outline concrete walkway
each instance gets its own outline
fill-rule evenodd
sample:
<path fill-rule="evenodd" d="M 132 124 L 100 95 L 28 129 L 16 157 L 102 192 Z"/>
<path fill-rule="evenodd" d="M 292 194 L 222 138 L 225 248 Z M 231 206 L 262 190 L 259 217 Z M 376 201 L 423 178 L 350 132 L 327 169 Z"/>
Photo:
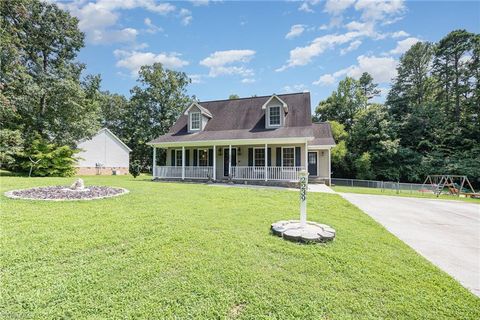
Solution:
<path fill-rule="evenodd" d="M 438 267 L 456 279 L 464 286 L 480 297 L 480 205 L 476 204 L 457 201 L 423 199 L 389 196 L 341 193 L 342 197 L 358 207 L 384 226 L 388 230 Z"/>
<path fill-rule="evenodd" d="M 209 186 L 232 187 L 242 188 L 265 189 L 287 190 L 299 192 L 299 188 L 294 188 L 275 186 L 251 185 L 253 184 L 237 184 L 219 183 L 215 183 L 213 184 L 209 184 Z M 329 193 L 337 193 L 331 189 L 331 188 L 324 184 L 319 184 L 309 183 L 308 186 L 308 191 L 312 192 Z"/>

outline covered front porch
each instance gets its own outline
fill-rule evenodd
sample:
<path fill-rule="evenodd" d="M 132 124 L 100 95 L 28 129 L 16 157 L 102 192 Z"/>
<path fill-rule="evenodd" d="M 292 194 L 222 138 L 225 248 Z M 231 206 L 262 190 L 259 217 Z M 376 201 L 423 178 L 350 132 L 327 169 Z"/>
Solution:
<path fill-rule="evenodd" d="M 247 181 L 261 181 L 298 182 L 300 171 L 307 169 L 310 174 L 310 178 L 330 184 L 330 148 L 316 149 L 308 145 L 308 141 L 301 142 L 297 140 L 278 142 L 253 143 L 245 141 L 233 141 L 229 143 L 196 144 L 170 145 L 153 145 L 153 156 L 154 162 L 153 173 L 154 179 L 177 180 L 201 180 L 242 182 Z M 157 148 L 162 148 L 166 150 L 166 157 L 160 166 L 157 162 Z"/>

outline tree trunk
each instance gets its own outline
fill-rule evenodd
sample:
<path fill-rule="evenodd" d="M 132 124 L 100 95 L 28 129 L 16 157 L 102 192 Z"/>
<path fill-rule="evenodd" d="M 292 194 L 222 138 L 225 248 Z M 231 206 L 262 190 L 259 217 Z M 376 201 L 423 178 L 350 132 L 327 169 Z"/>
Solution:
<path fill-rule="evenodd" d="M 459 76 L 459 69 L 458 71 L 459 65 L 458 67 L 459 59 L 457 52 L 454 57 L 455 80 L 455 109 L 454 116 L 456 121 L 458 122 L 460 118 L 460 103 Z"/>

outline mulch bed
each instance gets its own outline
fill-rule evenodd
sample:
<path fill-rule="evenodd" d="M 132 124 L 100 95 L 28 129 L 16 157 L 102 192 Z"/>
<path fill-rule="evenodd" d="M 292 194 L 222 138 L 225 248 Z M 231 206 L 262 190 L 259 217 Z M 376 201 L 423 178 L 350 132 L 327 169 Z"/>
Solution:
<path fill-rule="evenodd" d="M 89 190 L 78 191 L 70 190 L 68 186 L 50 186 L 48 187 L 39 187 L 27 189 L 9 191 L 5 193 L 5 196 L 12 198 L 26 199 L 31 200 L 52 200 L 56 201 L 67 200 L 89 200 L 112 197 L 124 194 L 128 192 L 127 189 L 103 186 L 89 186 L 85 188 Z"/>

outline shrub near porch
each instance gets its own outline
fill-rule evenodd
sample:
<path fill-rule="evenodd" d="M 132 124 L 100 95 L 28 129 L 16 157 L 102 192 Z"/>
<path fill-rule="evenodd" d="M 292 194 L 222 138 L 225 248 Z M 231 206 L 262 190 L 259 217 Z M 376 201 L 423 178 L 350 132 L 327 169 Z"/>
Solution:
<path fill-rule="evenodd" d="M 337 239 L 328 245 L 301 245 L 290 243 L 269 234 L 269 223 L 286 218 L 298 218 L 298 193 L 289 191 L 217 187 L 198 184 L 152 183 L 146 177 L 134 179 L 126 176 L 110 177 L 84 177 L 87 185 L 107 185 L 127 188 L 131 193 L 121 197 L 95 201 L 54 203 L 13 200 L 2 197 L 0 262 L 2 270 L 1 302 L 0 317 L 5 318 L 203 318 L 207 319 L 228 317 L 249 318 L 307 319 L 334 318 L 478 319 L 480 315 L 480 300 L 447 275 L 428 262 L 366 215 L 336 195 L 309 193 L 309 219 L 329 224 L 337 229 Z M 44 185 L 70 184 L 72 179 L 2 177 L 1 191 Z"/>

